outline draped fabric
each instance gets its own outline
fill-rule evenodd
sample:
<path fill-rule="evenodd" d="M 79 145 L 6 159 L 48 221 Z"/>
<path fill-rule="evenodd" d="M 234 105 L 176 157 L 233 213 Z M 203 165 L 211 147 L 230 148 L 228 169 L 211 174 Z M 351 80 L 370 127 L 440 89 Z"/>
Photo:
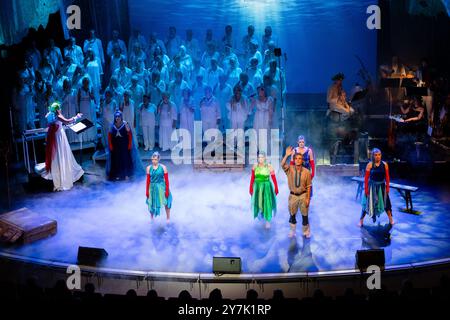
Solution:
<path fill-rule="evenodd" d="M 37 29 L 40 25 L 47 26 L 49 15 L 58 11 L 63 7 L 63 0 L 2 0 L 0 3 L 0 45 L 11 45 L 20 42 L 31 27 Z"/>

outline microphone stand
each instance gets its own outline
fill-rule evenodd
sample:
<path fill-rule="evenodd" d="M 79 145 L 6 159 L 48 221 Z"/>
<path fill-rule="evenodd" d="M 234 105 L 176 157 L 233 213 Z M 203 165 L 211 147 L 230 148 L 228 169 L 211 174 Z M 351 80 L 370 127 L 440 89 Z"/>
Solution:
<path fill-rule="evenodd" d="M 281 133 L 282 147 L 282 151 L 285 150 L 286 143 L 285 138 L 285 110 L 283 94 L 284 87 L 283 89 L 284 70 L 281 65 L 281 53 L 278 57 L 278 62 L 280 74 L 280 94 L 281 100 L 280 98 L 281 104 Z M 286 68 L 286 63 L 287 59 L 286 54 L 284 54 L 284 59 L 285 63 L 284 64 Z"/>

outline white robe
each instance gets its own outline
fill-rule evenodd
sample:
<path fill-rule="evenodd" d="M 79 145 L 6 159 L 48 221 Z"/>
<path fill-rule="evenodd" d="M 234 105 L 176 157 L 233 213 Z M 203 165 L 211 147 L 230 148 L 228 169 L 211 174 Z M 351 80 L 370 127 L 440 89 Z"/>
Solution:
<path fill-rule="evenodd" d="M 203 131 L 213 128 L 217 128 L 217 120 L 221 119 L 221 115 L 220 106 L 218 100 L 213 96 L 208 100 L 206 97 L 201 100 L 200 106 L 201 118 Z"/>
<path fill-rule="evenodd" d="M 83 142 L 91 142 L 95 141 L 97 137 L 96 118 L 96 107 L 94 103 L 91 99 L 89 93 L 82 89 L 80 89 L 80 104 L 79 108 L 84 117 L 93 122 L 94 126 L 81 133 Z"/>
<path fill-rule="evenodd" d="M 112 99 L 110 103 L 106 103 L 106 100 L 104 103 L 102 113 L 102 127 L 103 143 L 106 148 L 108 145 L 108 133 L 114 121 L 114 114 L 118 108 L 116 101 Z"/>
<path fill-rule="evenodd" d="M 105 62 L 104 53 L 101 40 L 97 38 L 96 38 L 92 40 L 88 39 L 84 41 L 83 49 L 85 53 L 90 49 L 93 51 L 95 59 L 96 59 L 99 65 L 100 70 L 100 74 L 103 74 L 103 65 Z"/>
<path fill-rule="evenodd" d="M 180 109 L 180 129 L 185 129 L 189 131 L 191 138 L 191 142 L 193 141 L 194 135 L 194 118 L 195 108 L 193 99 L 192 98 L 186 103 L 183 98 L 182 102 L 181 100 Z"/>
<path fill-rule="evenodd" d="M 172 148 L 173 144 L 171 141 L 171 137 L 173 129 L 172 124 L 173 126 L 173 121 L 177 121 L 177 108 L 175 104 L 171 100 L 168 105 L 163 103 L 160 107 L 159 122 L 160 120 L 159 127 L 159 145 L 163 152 Z"/>
<path fill-rule="evenodd" d="M 73 183 L 79 179 L 84 173 L 84 171 L 76 161 L 73 155 L 61 122 L 57 119 L 56 123 L 58 128 L 55 134 L 56 150 L 53 156 L 50 172 L 45 171 L 41 174 L 43 178 L 49 180 L 53 180 L 54 187 L 54 191 L 60 191 L 69 190 L 73 187 Z"/>
<path fill-rule="evenodd" d="M 249 110 L 248 109 L 247 101 L 246 101 L 245 97 L 242 96 L 239 102 L 231 102 L 231 101 L 227 103 L 228 117 L 230 121 L 231 127 L 231 129 L 244 129 L 246 118 L 247 120 Z"/>
<path fill-rule="evenodd" d="M 228 84 L 226 82 L 225 87 L 221 88 L 219 83 L 214 92 L 214 96 L 216 97 L 220 104 L 221 118 L 222 122 L 221 123 L 221 129 L 228 129 L 229 127 L 228 114 L 227 107 L 227 103 L 230 99 L 233 93 L 232 87 Z"/>
<path fill-rule="evenodd" d="M 140 112 L 143 136 L 143 140 L 145 148 L 149 149 L 153 149 L 155 144 L 155 134 L 156 112 L 156 106 L 153 104 L 149 104 L 146 108 L 143 103 L 140 106 Z"/>
<path fill-rule="evenodd" d="M 272 97 L 268 97 L 266 101 L 260 101 L 258 98 L 255 103 L 255 111 L 253 123 L 253 128 L 258 131 L 260 129 L 265 129 L 269 130 L 270 128 L 269 123 L 269 119 L 271 111 L 273 107 L 273 101 Z"/>
<path fill-rule="evenodd" d="M 77 97 L 76 92 L 77 91 L 73 90 L 69 93 L 64 93 L 62 99 L 61 109 L 64 116 L 64 117 L 68 119 L 73 116 L 77 114 Z M 70 129 L 66 129 L 66 136 L 69 143 L 75 142 L 79 142 L 78 135 Z"/>

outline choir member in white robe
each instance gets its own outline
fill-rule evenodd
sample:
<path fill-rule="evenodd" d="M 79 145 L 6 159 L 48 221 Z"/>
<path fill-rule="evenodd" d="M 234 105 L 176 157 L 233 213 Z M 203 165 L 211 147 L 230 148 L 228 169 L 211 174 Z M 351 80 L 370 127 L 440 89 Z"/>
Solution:
<path fill-rule="evenodd" d="M 95 32 L 95 30 L 91 30 L 89 39 L 86 39 L 83 46 L 83 50 L 85 53 L 90 49 L 92 49 L 94 53 L 94 56 L 98 63 L 100 70 L 100 74 L 103 75 L 103 69 L 105 62 L 104 52 L 103 50 L 102 41 L 96 37 Z"/>
<path fill-rule="evenodd" d="M 113 30 L 112 35 L 112 40 L 109 41 L 107 47 L 107 54 L 110 58 L 113 54 L 113 50 L 115 46 L 118 46 L 120 49 L 120 54 L 125 55 L 123 56 L 127 57 L 127 50 L 125 42 L 119 38 L 119 33 L 117 30 Z"/>
<path fill-rule="evenodd" d="M 77 94 L 76 90 L 72 88 L 71 82 L 67 77 L 63 82 L 63 91 L 61 99 L 61 104 L 62 112 L 65 118 L 70 118 L 72 114 L 77 114 L 78 105 L 77 104 Z M 77 134 L 70 129 L 66 129 L 66 133 L 67 139 L 69 143 L 78 142 L 78 138 Z"/>
<path fill-rule="evenodd" d="M 73 63 L 74 63 L 78 66 L 82 66 L 84 62 L 84 57 L 83 52 L 80 46 L 76 45 L 76 41 L 74 37 L 69 38 L 69 44 L 64 50 L 64 54 L 65 58 L 69 57 L 71 58 Z"/>
<path fill-rule="evenodd" d="M 221 130 L 223 131 L 229 128 L 228 113 L 226 105 L 230 99 L 233 93 L 232 87 L 227 83 L 227 79 L 228 79 L 226 75 L 221 75 L 219 78 L 219 84 L 214 88 L 213 93 L 219 102 L 220 106 L 221 116 Z"/>
<path fill-rule="evenodd" d="M 191 139 L 190 144 L 193 147 L 194 129 L 194 118 L 195 108 L 194 101 L 191 95 L 191 90 L 188 88 L 184 88 L 182 91 L 182 98 L 180 104 L 180 129 L 184 129 L 189 131 Z"/>
<path fill-rule="evenodd" d="M 162 99 L 158 106 L 159 124 L 159 146 L 163 152 L 164 151 L 171 149 L 174 145 L 171 140 L 172 132 L 175 128 L 177 120 L 177 108 L 173 101 L 170 100 L 170 94 L 167 92 L 162 93 L 162 94 Z"/>
<path fill-rule="evenodd" d="M 213 128 L 217 129 L 221 118 L 221 114 L 219 101 L 213 96 L 213 92 L 211 87 L 207 85 L 204 91 L 205 95 L 200 102 L 200 107 L 202 126 L 204 132 L 208 130 Z"/>
<path fill-rule="evenodd" d="M 248 106 L 247 100 L 242 94 L 242 88 L 237 84 L 233 89 L 233 95 L 227 104 L 228 117 L 230 121 L 230 129 L 245 129 L 245 122 L 248 116 L 249 111 Z"/>
<path fill-rule="evenodd" d="M 114 121 L 114 113 L 118 110 L 118 106 L 117 102 L 113 98 L 111 90 L 107 88 L 104 93 L 104 99 L 102 99 L 101 103 L 102 125 L 102 130 L 103 144 L 106 150 L 108 149 L 108 134 Z"/>
<path fill-rule="evenodd" d="M 250 108 L 254 110 L 253 128 L 258 132 L 260 129 L 264 129 L 268 130 L 271 128 L 271 124 L 273 113 L 273 101 L 272 97 L 266 95 L 265 88 L 261 85 L 257 90 L 258 96 L 252 99 Z"/>
<path fill-rule="evenodd" d="M 143 97 L 143 101 L 140 105 L 139 110 L 140 108 L 140 118 L 141 116 L 140 122 L 142 125 L 143 138 L 144 146 L 144 151 L 146 151 L 154 149 L 155 143 L 155 131 L 156 117 L 157 109 L 155 104 L 151 103 L 151 98 L 147 93 Z"/>

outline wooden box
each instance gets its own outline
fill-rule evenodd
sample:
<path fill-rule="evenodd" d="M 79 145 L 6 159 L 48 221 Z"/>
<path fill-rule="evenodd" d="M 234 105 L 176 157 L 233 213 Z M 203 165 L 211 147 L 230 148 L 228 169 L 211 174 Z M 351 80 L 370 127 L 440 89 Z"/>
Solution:
<path fill-rule="evenodd" d="M 18 242 L 25 244 L 54 235 L 57 231 L 57 223 L 56 221 L 40 215 L 26 208 L 23 208 L 0 215 L 0 240 L 11 243 Z"/>

